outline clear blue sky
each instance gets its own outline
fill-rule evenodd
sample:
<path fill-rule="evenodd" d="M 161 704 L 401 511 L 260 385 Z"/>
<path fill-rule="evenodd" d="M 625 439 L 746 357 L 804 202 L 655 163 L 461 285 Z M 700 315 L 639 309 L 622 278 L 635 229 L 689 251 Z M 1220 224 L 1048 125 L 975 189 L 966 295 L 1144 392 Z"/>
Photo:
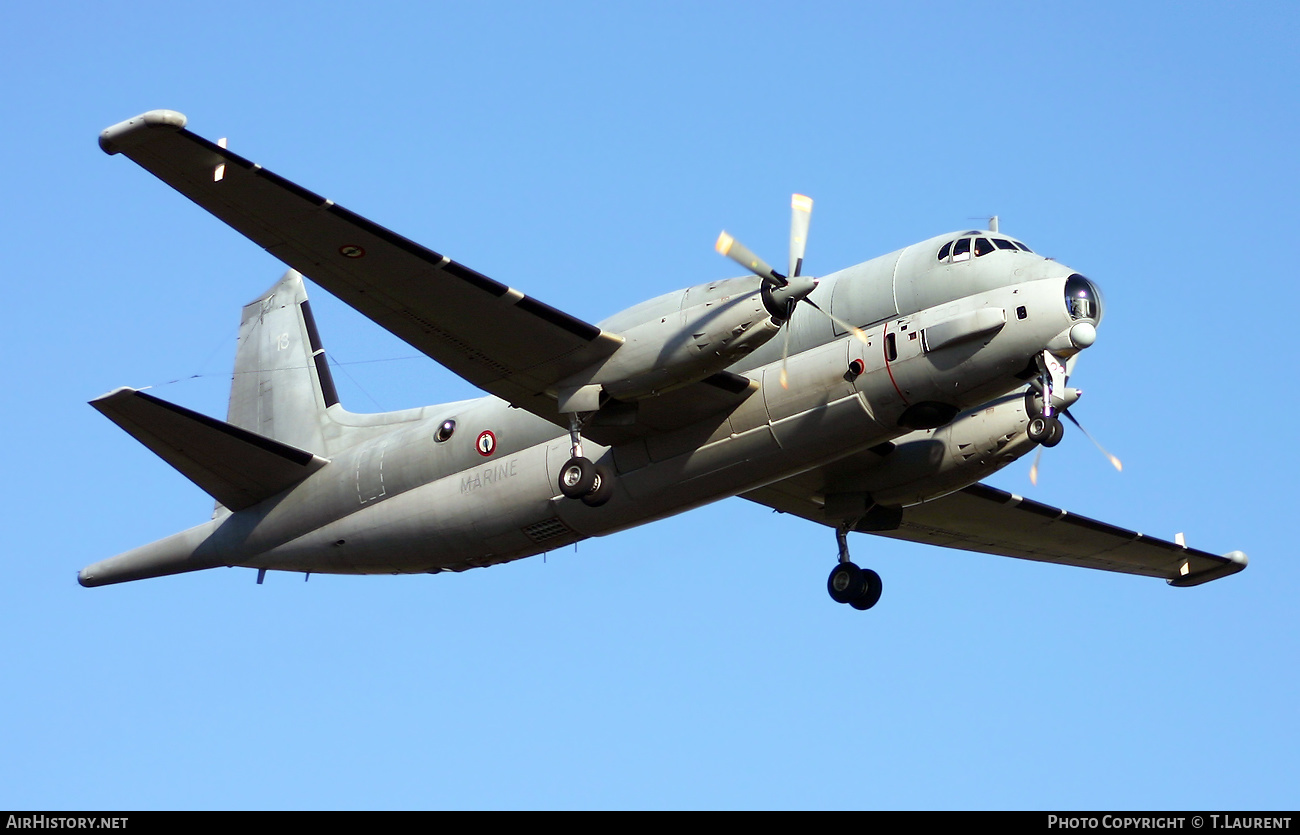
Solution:
<path fill-rule="evenodd" d="M 950 808 L 1295 808 L 1300 799 L 1296 517 L 1294 252 L 1297 217 L 1297 10 L 1295 4 L 371 3 L 90 4 L 11 4 L 3 15 L 5 297 L 4 368 L 6 581 L 0 587 L 0 808 L 775 807 Z M 300 577 L 224 569 L 88 591 L 74 582 L 79 567 L 205 520 L 211 500 L 84 402 L 122 384 L 223 416 L 240 307 L 279 277 L 280 264 L 96 141 L 101 128 L 154 107 L 184 111 L 193 129 L 366 216 L 592 322 L 651 295 L 735 273 L 711 248 L 724 225 L 773 261 L 783 259 L 791 191 L 817 199 L 807 266 L 821 274 L 999 213 L 1003 229 L 1094 278 L 1107 294 L 1108 316 L 1074 378 L 1086 393 L 1074 412 L 1126 465 L 1117 475 L 1077 431 L 1047 455 L 1038 489 L 1022 460 L 992 483 L 1121 526 L 1252 557 L 1246 573 L 1201 588 L 854 537 L 854 557 L 884 575 L 885 598 L 870 614 L 831 604 L 823 586 L 836 551 L 831 531 L 736 500 L 514 565 L 439 577 Z M 473 396 L 469 387 L 317 289 L 312 297 L 347 407 L 377 411 Z"/>

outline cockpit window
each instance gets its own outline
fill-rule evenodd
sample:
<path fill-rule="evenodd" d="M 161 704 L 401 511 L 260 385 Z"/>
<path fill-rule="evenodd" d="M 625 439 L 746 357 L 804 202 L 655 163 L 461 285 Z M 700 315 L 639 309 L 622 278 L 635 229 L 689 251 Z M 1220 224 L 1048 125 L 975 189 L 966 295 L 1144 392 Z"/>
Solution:
<path fill-rule="evenodd" d="M 999 249 L 1014 252 L 1022 251 L 1032 253 L 1030 249 L 1022 243 L 1008 239 L 989 236 L 991 237 L 965 237 L 944 244 L 937 253 L 937 260 L 941 262 L 951 261 L 956 262 L 968 260 L 973 257 L 978 257 L 992 253 Z M 978 232 L 973 231 L 964 233 L 968 236 L 977 236 Z"/>

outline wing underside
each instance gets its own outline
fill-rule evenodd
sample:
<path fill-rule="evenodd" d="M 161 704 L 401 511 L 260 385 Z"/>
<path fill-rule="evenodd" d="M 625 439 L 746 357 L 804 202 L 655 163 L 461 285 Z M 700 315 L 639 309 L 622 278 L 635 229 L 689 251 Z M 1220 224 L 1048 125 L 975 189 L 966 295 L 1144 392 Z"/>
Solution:
<path fill-rule="evenodd" d="M 103 131 L 99 144 L 108 154 L 122 153 L 293 268 L 306 275 L 380 325 L 482 389 L 560 424 L 552 389 L 555 383 L 609 356 L 622 345 L 622 338 L 545 304 L 362 217 L 184 128 L 184 116 L 173 111 L 153 111 Z"/>
<path fill-rule="evenodd" d="M 881 536 L 989 554 L 1162 578 L 1177 586 L 1196 585 L 1243 570 L 1247 557 L 1239 551 L 1221 556 L 1128 530 L 1040 503 L 978 483 L 944 497 L 903 509 L 901 522 L 895 530 L 861 530 Z M 827 517 L 819 497 L 802 489 L 794 489 L 785 481 L 743 495 L 747 499 L 833 527 L 838 521 Z"/>
<path fill-rule="evenodd" d="M 624 342 L 623 338 L 543 303 L 414 242 L 185 129 L 186 117 L 174 111 L 152 111 L 104 130 L 99 141 L 105 153 L 125 155 L 292 268 L 305 275 L 395 335 L 483 390 L 567 429 L 569 418 L 557 409 L 557 383 L 610 357 Z M 610 445 L 673 430 L 710 415 L 727 412 L 753 393 L 757 385 L 735 374 L 721 373 L 643 402 L 634 410 L 592 421 L 583 432 L 597 442 Z"/>

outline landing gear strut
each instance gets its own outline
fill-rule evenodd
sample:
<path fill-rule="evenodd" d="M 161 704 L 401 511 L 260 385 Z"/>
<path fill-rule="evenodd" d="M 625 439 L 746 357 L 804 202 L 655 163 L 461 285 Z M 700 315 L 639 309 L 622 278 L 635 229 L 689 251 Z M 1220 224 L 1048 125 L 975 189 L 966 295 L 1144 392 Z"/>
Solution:
<path fill-rule="evenodd" d="M 1058 359 L 1048 351 L 1044 351 L 1037 359 L 1039 374 L 1033 382 L 1041 400 L 1041 415 L 1031 415 L 1027 433 L 1030 440 L 1045 447 L 1053 447 L 1059 444 L 1064 434 L 1064 428 L 1058 416 L 1053 399 L 1054 391 L 1064 389 L 1066 376 L 1065 368 Z"/>
<path fill-rule="evenodd" d="M 880 599 L 883 589 L 883 584 L 879 575 L 871 569 L 862 569 L 850 561 L 847 544 L 848 525 L 842 525 L 835 530 L 839 547 L 839 561 L 828 577 L 827 586 L 830 597 L 838 603 L 846 603 L 858 610 L 866 610 L 872 608 Z"/>
<path fill-rule="evenodd" d="M 599 507 L 610 500 L 613 490 L 613 473 L 603 465 L 595 464 L 583 455 L 581 440 L 582 417 L 573 412 L 570 416 L 571 457 L 560 470 L 558 484 L 561 494 L 570 499 L 580 499 L 585 504 L 592 507 Z"/>

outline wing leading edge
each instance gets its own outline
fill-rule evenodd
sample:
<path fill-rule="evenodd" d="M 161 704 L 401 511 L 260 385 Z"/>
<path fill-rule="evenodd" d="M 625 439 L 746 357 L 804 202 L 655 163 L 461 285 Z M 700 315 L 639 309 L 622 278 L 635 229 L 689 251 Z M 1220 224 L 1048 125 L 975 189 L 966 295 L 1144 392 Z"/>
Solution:
<path fill-rule="evenodd" d="M 881 536 L 1002 556 L 1163 578 L 1176 587 L 1197 585 L 1242 571 L 1248 562 L 1245 554 L 1239 551 L 1220 556 L 1111 525 L 977 483 L 945 497 L 903 509 L 901 522 L 896 530 L 861 530 Z M 816 496 L 781 482 L 743 495 L 747 499 L 833 527 L 837 522 L 828 518 Z"/>
<path fill-rule="evenodd" d="M 405 238 L 185 129 L 184 115 L 160 109 L 107 128 L 100 136 L 100 146 L 108 154 L 122 153 L 293 268 L 306 275 L 386 329 L 480 388 L 565 427 L 555 407 L 553 384 L 610 356 L 624 343 L 622 338 L 545 304 Z"/>

